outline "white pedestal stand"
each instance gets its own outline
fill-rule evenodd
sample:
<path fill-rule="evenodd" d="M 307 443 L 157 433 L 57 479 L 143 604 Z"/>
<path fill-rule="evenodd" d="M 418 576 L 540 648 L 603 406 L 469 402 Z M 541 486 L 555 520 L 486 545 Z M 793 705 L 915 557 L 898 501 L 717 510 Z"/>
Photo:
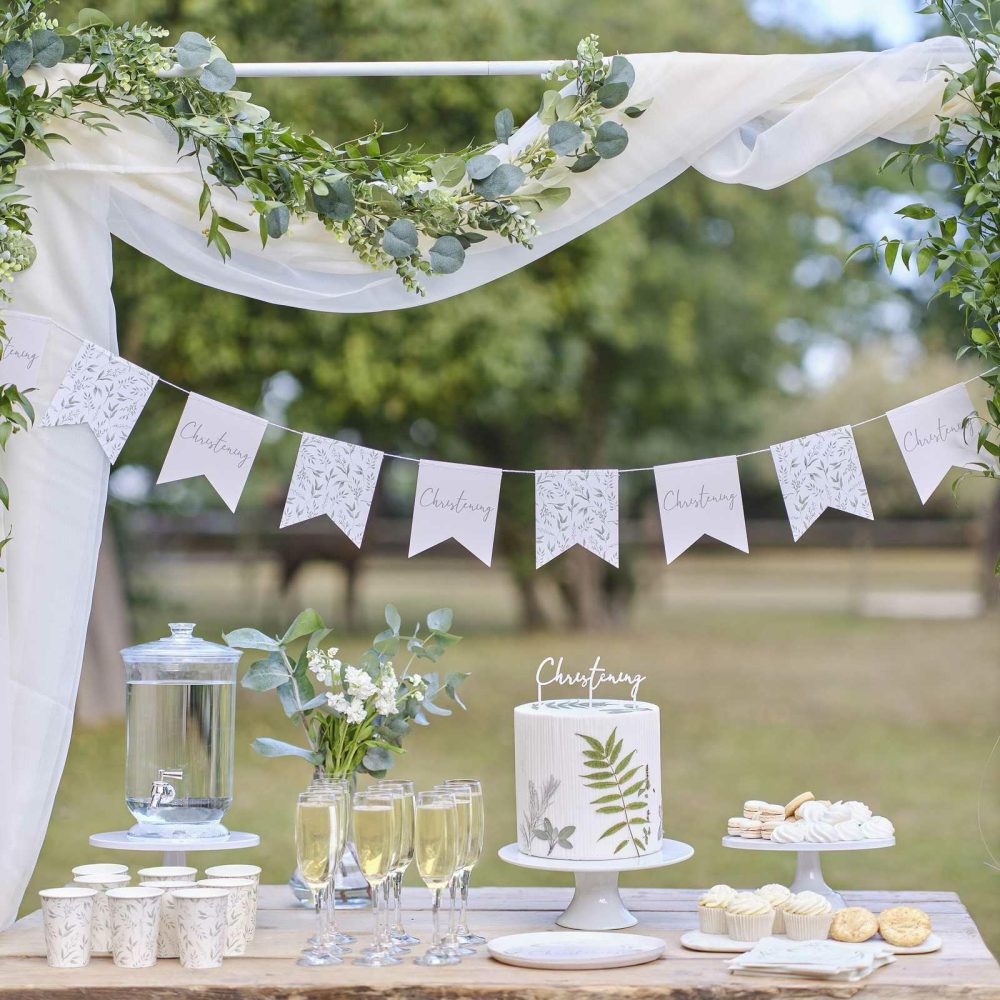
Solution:
<path fill-rule="evenodd" d="M 125 830 L 93 834 L 89 839 L 90 846 L 104 849 L 128 851 L 161 852 L 163 866 L 185 866 L 187 852 L 213 852 L 254 847 L 259 845 L 261 839 L 258 835 L 244 832 L 230 831 L 227 837 L 201 839 L 155 838 L 131 837 Z"/>
<path fill-rule="evenodd" d="M 821 867 L 821 854 L 833 851 L 839 852 L 887 848 L 895 845 L 895 838 L 828 843 L 798 843 L 794 844 L 776 843 L 772 841 L 726 836 L 721 839 L 724 847 L 744 850 L 789 852 L 796 853 L 796 876 L 790 888 L 792 892 L 811 890 L 827 898 L 835 908 L 844 908 L 846 904 L 842 897 L 825 882 Z"/>
<path fill-rule="evenodd" d="M 618 891 L 618 873 L 663 867 L 686 861 L 695 853 L 690 845 L 675 840 L 663 839 L 660 852 L 639 858 L 592 862 L 564 860 L 531 856 L 520 852 L 517 844 L 506 845 L 498 853 L 500 858 L 510 864 L 531 869 L 570 873 L 575 876 L 575 891 L 571 903 L 555 922 L 563 927 L 582 930 L 611 930 L 631 927 L 638 922 L 625 906 Z"/>

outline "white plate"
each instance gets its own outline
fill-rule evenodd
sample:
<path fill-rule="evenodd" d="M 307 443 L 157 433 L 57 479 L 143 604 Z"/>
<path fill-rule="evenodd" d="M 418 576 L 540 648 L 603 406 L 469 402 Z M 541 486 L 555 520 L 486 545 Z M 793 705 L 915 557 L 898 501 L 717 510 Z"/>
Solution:
<path fill-rule="evenodd" d="M 695 930 L 684 933 L 680 940 L 681 945 L 688 950 L 703 952 L 730 953 L 742 953 L 750 950 L 754 945 L 750 943 L 737 941 L 725 935 L 708 934 Z M 942 942 L 939 936 L 932 933 L 922 945 L 911 948 L 907 948 L 889 945 L 878 935 L 868 940 L 873 942 L 884 943 L 897 955 L 917 955 L 933 953 L 941 949 Z M 780 939 L 784 939 L 786 935 L 774 935 Z"/>
<path fill-rule="evenodd" d="M 667 944 L 659 938 L 632 934 L 576 931 L 552 931 L 503 936 L 487 942 L 487 949 L 493 958 L 503 963 L 527 968 L 580 970 L 614 968 L 642 964 L 653 961 L 661 956 Z"/>
<path fill-rule="evenodd" d="M 797 852 L 823 852 L 869 850 L 887 848 L 895 845 L 895 838 L 827 843 L 777 843 L 771 840 L 743 838 L 736 836 L 724 836 L 721 841 L 724 847 L 747 850 Z"/>

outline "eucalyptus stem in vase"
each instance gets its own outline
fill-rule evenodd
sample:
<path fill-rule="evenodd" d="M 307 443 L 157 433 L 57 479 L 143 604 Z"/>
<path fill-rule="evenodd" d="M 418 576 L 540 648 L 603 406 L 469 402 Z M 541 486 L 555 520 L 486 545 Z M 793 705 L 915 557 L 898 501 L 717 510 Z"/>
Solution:
<path fill-rule="evenodd" d="M 442 694 L 464 709 L 456 689 L 470 675 L 463 673 L 416 672 L 412 669 L 420 660 L 435 664 L 461 637 L 451 632 L 452 610 L 442 608 L 428 613 L 423 631 L 418 621 L 411 634 L 402 634 L 402 619 L 392 604 L 385 607 L 386 628 L 374 637 L 371 647 L 361 654 L 355 665 L 345 662 L 338 647 L 323 645 L 331 632 L 314 609 L 303 610 L 279 638 L 253 628 L 240 628 L 223 636 L 228 646 L 264 652 L 243 675 L 242 686 L 255 691 L 275 690 L 287 717 L 302 729 L 305 747 L 264 736 L 254 740 L 253 749 L 265 756 L 299 756 L 327 776 L 354 780 L 359 773 L 383 778 L 397 756 L 404 753 L 403 742 L 413 724 L 429 725 L 429 715 L 448 716 L 452 711 L 435 703 Z M 348 844 L 337 880 L 338 898 L 344 890 L 367 897 L 367 886 L 354 861 L 353 843 Z M 405 666 L 398 672 L 395 665 L 405 657 Z"/>

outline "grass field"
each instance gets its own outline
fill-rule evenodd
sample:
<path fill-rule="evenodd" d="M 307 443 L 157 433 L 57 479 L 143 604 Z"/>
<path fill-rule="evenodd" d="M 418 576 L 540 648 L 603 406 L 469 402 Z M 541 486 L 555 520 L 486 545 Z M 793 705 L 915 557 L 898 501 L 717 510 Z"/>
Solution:
<path fill-rule="evenodd" d="M 569 668 L 589 666 L 598 652 L 606 665 L 648 674 L 642 696 L 661 705 L 666 834 L 694 844 L 695 858 L 681 866 L 625 878 L 627 884 L 700 887 L 720 880 L 747 887 L 792 877 L 791 859 L 724 850 L 718 842 L 726 821 L 749 796 L 782 801 L 807 788 L 826 798 L 860 798 L 894 820 L 897 828 L 897 848 L 831 859 L 823 865 L 830 883 L 841 888 L 947 889 L 960 892 L 992 948 L 1000 952 L 1000 874 L 988 870 L 977 824 L 977 793 L 984 763 L 996 734 L 1000 694 L 996 618 L 910 621 L 861 617 L 846 613 L 838 595 L 824 610 L 792 603 L 796 589 L 839 593 L 843 555 L 828 556 L 825 576 L 815 557 L 799 553 L 798 579 L 784 573 L 792 563 L 781 561 L 770 577 L 761 561 L 691 561 L 685 571 L 706 599 L 645 596 L 632 629 L 610 634 L 513 633 L 510 607 L 491 591 L 485 575 L 383 567 L 366 581 L 365 609 L 393 597 L 410 616 L 446 602 L 456 609 L 456 630 L 467 634 L 446 665 L 474 672 L 463 691 L 469 708 L 414 734 L 395 773 L 425 785 L 447 776 L 478 774 L 487 794 L 488 848 L 474 879 L 480 884 L 541 883 L 546 876 L 508 867 L 495 858 L 496 849 L 514 839 L 512 709 L 533 696 L 534 669 L 545 654 L 563 655 Z M 76 730 L 46 842 L 24 906 L 36 907 L 35 889 L 64 882 L 70 865 L 99 858 L 85 845 L 88 832 L 121 828 L 130 821 L 122 799 L 123 726 L 118 722 Z M 260 832 L 263 845 L 243 857 L 263 864 L 267 881 L 284 881 L 293 865 L 291 816 L 295 793 L 309 781 L 308 765 L 294 760 L 264 760 L 247 746 L 256 734 L 294 738 L 273 696 L 239 692 L 235 800 L 226 821 L 233 828 Z M 257 624 L 245 593 L 222 591 L 210 572 L 186 580 L 162 577 L 161 603 L 143 609 L 143 638 L 161 633 L 161 623 L 199 610 L 207 637 L 236 625 Z M 969 567 L 933 554 L 927 563 L 894 555 L 870 573 L 880 586 L 919 590 L 967 584 Z M 995 853 L 1000 854 L 1000 760 L 988 772 L 983 821 Z M 342 649 L 359 652 L 366 640 L 340 637 Z M 772 593 L 779 585 L 791 594 L 789 610 Z M 328 594 L 308 579 L 301 592 Z M 686 593 L 673 573 L 671 595 Z M 214 593 L 211 625 L 203 610 Z M 742 587 L 746 603 L 732 597 Z"/>

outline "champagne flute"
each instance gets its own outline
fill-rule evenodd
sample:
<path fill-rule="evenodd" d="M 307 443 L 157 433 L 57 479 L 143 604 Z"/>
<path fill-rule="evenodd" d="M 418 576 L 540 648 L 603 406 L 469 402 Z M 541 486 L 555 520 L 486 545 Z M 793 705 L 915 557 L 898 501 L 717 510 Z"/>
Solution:
<path fill-rule="evenodd" d="M 401 960 L 390 953 L 387 934 L 383 934 L 380 902 L 381 888 L 394 866 L 395 816 L 392 797 L 374 792 L 363 792 L 354 794 L 352 813 L 355 841 L 360 869 L 371 889 L 374 924 L 373 945 L 354 961 L 355 965 L 374 967 L 399 964 Z"/>
<path fill-rule="evenodd" d="M 478 861 L 483 851 L 485 834 L 485 818 L 484 801 L 481 783 L 478 779 L 449 779 L 444 782 L 446 787 L 458 787 L 467 788 L 472 796 L 472 824 L 470 852 L 461 873 L 461 907 L 458 931 L 458 939 L 462 944 L 475 946 L 487 943 L 485 938 L 472 932 L 468 925 L 468 897 L 472 869 Z"/>
<path fill-rule="evenodd" d="M 351 792 L 350 783 L 345 779 L 332 779 L 326 778 L 321 787 L 322 792 L 335 795 L 337 799 L 337 816 L 340 828 L 338 838 L 341 848 L 336 861 L 331 867 L 330 876 L 326 891 L 326 903 L 324 910 L 326 921 L 323 942 L 327 949 L 337 954 L 342 954 L 351 950 L 348 946 L 356 940 L 352 935 L 344 933 L 338 930 L 336 918 L 336 879 L 349 834 L 351 810 Z"/>
<path fill-rule="evenodd" d="M 452 796 L 455 801 L 456 815 L 457 861 L 455 871 L 449 885 L 450 905 L 449 909 L 448 930 L 444 938 L 444 944 L 448 951 L 456 955 L 465 956 L 476 954 L 474 949 L 467 947 L 458 940 L 457 907 L 457 890 L 459 885 L 461 872 L 467 864 L 472 845 L 471 839 L 472 827 L 472 795 L 468 789 L 457 786 L 442 785 L 435 786 L 435 790 Z"/>
<path fill-rule="evenodd" d="M 399 837 L 399 849 L 397 855 L 397 863 L 393 870 L 390 881 L 392 885 L 394 909 L 394 925 L 390 933 L 391 940 L 398 946 L 408 947 L 420 943 L 419 939 L 408 933 L 403 925 L 401 917 L 401 897 L 402 885 L 405 872 L 413 860 L 414 850 L 414 819 L 415 797 L 414 781 L 410 780 L 382 781 L 378 782 L 378 788 L 391 792 L 397 809 L 397 822 Z"/>
<path fill-rule="evenodd" d="M 445 947 L 440 931 L 440 914 L 441 892 L 450 882 L 458 865 L 457 822 L 454 796 L 438 792 L 422 792 L 417 795 L 415 814 L 415 857 L 420 876 L 432 893 L 432 909 L 433 935 L 431 945 L 424 955 L 414 960 L 415 964 L 429 966 L 457 964 L 460 959 Z"/>
<path fill-rule="evenodd" d="M 336 841 L 339 829 L 335 801 L 314 792 L 300 794 L 297 801 L 295 835 L 297 861 L 303 881 L 311 891 L 317 917 L 317 934 L 320 943 L 313 948 L 305 948 L 296 964 L 308 966 L 341 964 L 342 959 L 324 948 L 322 943 L 324 926 L 322 909 L 323 895 L 328 882 L 333 857 L 339 858 Z"/>

